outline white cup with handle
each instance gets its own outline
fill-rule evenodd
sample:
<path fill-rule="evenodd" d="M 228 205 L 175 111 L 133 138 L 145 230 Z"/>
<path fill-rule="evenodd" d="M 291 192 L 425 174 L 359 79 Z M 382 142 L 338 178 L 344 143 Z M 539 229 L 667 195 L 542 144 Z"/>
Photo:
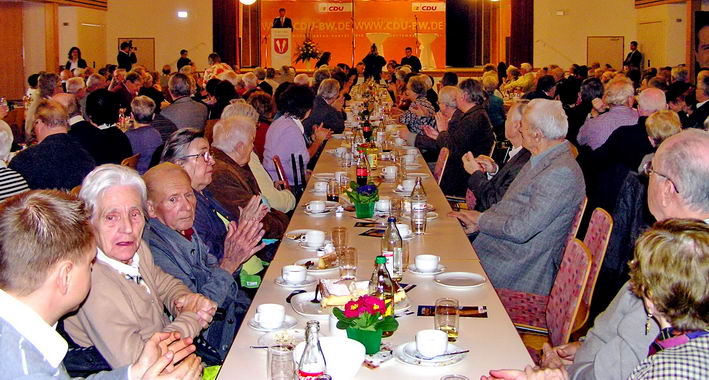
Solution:
<path fill-rule="evenodd" d="M 323 244 L 325 240 L 325 232 L 318 230 L 311 230 L 301 237 L 301 241 L 307 246 L 311 248 L 320 248 Z"/>
<path fill-rule="evenodd" d="M 416 334 L 416 348 L 419 354 L 425 357 L 433 357 L 444 354 L 446 353 L 448 346 L 448 337 L 446 332 L 435 329 L 420 330 Z"/>
<path fill-rule="evenodd" d="M 262 304 L 258 306 L 257 311 L 254 317 L 254 321 L 264 328 L 269 329 L 274 329 L 280 327 L 283 323 L 285 319 L 285 309 L 283 305 L 277 304 Z"/>
<path fill-rule="evenodd" d="M 415 185 L 415 180 L 411 179 L 404 179 L 401 184 L 403 191 L 407 192 L 411 192 L 413 189 Z"/>
<path fill-rule="evenodd" d="M 395 179 L 397 174 L 398 168 L 394 165 L 390 165 L 383 168 L 384 177 L 387 179 Z"/>
<path fill-rule="evenodd" d="M 324 201 L 315 200 L 308 203 L 306 207 L 306 210 L 311 213 L 320 213 L 325 211 L 326 207 L 326 205 Z M 327 191 L 327 183 L 325 183 L 326 185 L 325 191 Z"/>
<path fill-rule="evenodd" d="M 282 267 L 282 278 L 286 283 L 291 284 L 300 284 L 304 282 L 307 276 L 307 272 L 306 268 L 300 265 L 286 265 Z"/>
<path fill-rule="evenodd" d="M 375 204 L 375 208 L 377 211 L 384 212 L 389 212 L 391 207 L 391 199 L 387 197 L 380 197 L 380 198 Z"/>
<path fill-rule="evenodd" d="M 439 256 L 428 254 L 416 255 L 415 262 L 416 268 L 419 272 L 428 273 L 436 271 L 438 268 L 440 260 Z"/>
<path fill-rule="evenodd" d="M 319 193 L 326 193 L 327 191 L 327 187 L 328 183 L 324 181 L 319 181 L 314 183 L 314 192 Z"/>

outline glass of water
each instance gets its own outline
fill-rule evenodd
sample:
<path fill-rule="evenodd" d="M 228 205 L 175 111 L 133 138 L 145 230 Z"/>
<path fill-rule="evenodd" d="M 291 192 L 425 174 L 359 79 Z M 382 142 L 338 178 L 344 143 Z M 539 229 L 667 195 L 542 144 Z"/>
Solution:
<path fill-rule="evenodd" d="M 447 333 L 449 342 L 454 342 L 457 340 L 459 332 L 459 300 L 452 298 L 440 298 L 435 301 L 434 320 L 434 328 L 443 331 Z"/>
<path fill-rule="evenodd" d="M 346 247 L 337 249 L 337 252 L 340 270 L 340 279 L 347 280 L 352 280 L 356 278 L 357 262 L 357 253 L 355 248 L 351 247 Z"/>
<path fill-rule="evenodd" d="M 267 379 L 272 380 L 292 380 L 294 375 L 295 369 L 292 350 L 286 346 L 276 345 L 268 348 L 267 361 Z"/>
<path fill-rule="evenodd" d="M 411 228 L 414 234 L 418 235 L 422 235 L 425 233 L 427 224 L 427 209 L 413 209 L 412 207 L 411 214 Z"/>

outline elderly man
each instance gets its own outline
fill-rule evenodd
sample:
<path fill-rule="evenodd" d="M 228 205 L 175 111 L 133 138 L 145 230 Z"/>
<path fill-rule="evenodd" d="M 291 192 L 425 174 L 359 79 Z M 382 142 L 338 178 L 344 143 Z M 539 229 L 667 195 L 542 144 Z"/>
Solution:
<path fill-rule="evenodd" d="M 0 373 L 6 379 L 70 379 L 62 362 L 67 351 L 67 343 L 54 329 L 61 316 L 76 310 L 85 299 L 91 287 L 91 273 L 96 254 L 96 245 L 89 223 L 84 203 L 67 193 L 46 190 L 29 192 L 3 202 L 0 211 L 0 256 L 4 264 L 0 269 L 0 357 Z M 155 333 L 146 340 L 142 351 L 130 367 L 125 366 L 91 376 L 90 379 L 157 379 L 163 370 L 168 372 L 158 378 L 185 379 L 199 379 L 202 371 L 199 358 L 189 354 L 195 350 L 189 338 L 181 341 L 176 333 Z M 186 355 L 190 356 L 175 367 Z"/>
<path fill-rule="evenodd" d="M 688 117 L 684 126 L 686 128 L 693 128 L 704 129 L 704 124 L 709 114 L 709 70 L 701 70 L 697 76 L 697 86 L 695 92 L 696 100 L 697 102 L 691 115 Z"/>
<path fill-rule="evenodd" d="M 258 222 L 250 222 L 244 221 L 246 228 L 237 229 L 232 225 L 226 237 L 221 262 L 213 255 L 193 227 L 195 218 L 196 200 L 191 184 L 191 179 L 184 169 L 172 163 L 166 162 L 153 167 L 145 173 L 144 178 L 148 192 L 147 212 L 150 217 L 144 237 L 149 243 L 155 262 L 162 270 L 180 280 L 191 290 L 215 301 L 224 311 L 224 319 L 213 322 L 204 334 L 208 343 L 217 350 L 223 361 L 250 303 L 249 298 L 244 294 L 239 295 L 239 286 L 234 276 L 241 265 L 264 246 L 260 241 L 263 234 L 262 225 Z"/>
<path fill-rule="evenodd" d="M 474 209 L 483 212 L 501 200 L 508 189 L 522 168 L 529 160 L 531 156 L 530 151 L 523 147 L 523 139 L 520 131 L 523 112 L 529 102 L 521 99 L 510 108 L 505 125 L 505 137 L 511 142 L 512 146 L 505 156 L 500 168 L 490 157 L 478 155 L 476 159 L 471 152 L 466 153 L 462 159 L 466 172 L 470 174 L 468 181 L 468 189 L 471 190 L 476 200 Z"/>
<path fill-rule="evenodd" d="M 535 76 L 532 65 L 528 63 L 522 63 L 519 70 L 520 74 L 519 78 L 503 86 L 503 90 L 510 91 L 517 89 L 525 93 L 530 91 L 534 87 L 535 81 Z"/>
<path fill-rule="evenodd" d="M 20 173 L 26 180 L 31 189 L 59 189 L 70 190 L 81 183 L 83 179 L 95 166 L 95 161 L 68 133 L 68 116 L 63 106 L 53 100 L 41 99 L 37 103 L 27 121 L 29 128 L 25 133 L 29 136 L 34 135 L 39 143 L 24 150 L 14 157 L 8 167 Z"/>
<path fill-rule="evenodd" d="M 585 194 L 585 187 L 582 173 L 571 151 L 571 145 L 565 139 L 567 131 L 567 119 L 560 102 L 540 99 L 530 101 L 523 114 L 521 134 L 524 147 L 531 152 L 531 159 L 522 169 L 501 200 L 483 213 L 476 211 L 464 211 L 450 213 L 468 225 L 468 232 L 480 231 L 473 244 L 487 274 L 496 288 L 506 288 L 523 292 L 548 295 L 552 287 L 571 225 Z"/>
<path fill-rule="evenodd" d="M 240 215 L 240 208 L 246 207 L 252 197 L 261 193 L 259 186 L 248 164 L 251 156 L 256 129 L 255 120 L 241 116 L 232 118 L 222 119 L 214 127 L 213 155 L 215 163 L 212 183 L 207 187 L 217 201 L 221 203 L 231 214 L 236 216 Z M 272 208 L 262 220 L 266 233 L 265 238 L 281 238 L 290 219 L 282 212 Z"/>
<path fill-rule="evenodd" d="M 267 70 L 261 67 L 256 67 L 253 72 L 258 80 L 258 87 L 269 95 L 273 95 L 273 92 L 277 86 L 272 85 L 267 78 Z"/>
<path fill-rule="evenodd" d="M 161 111 L 161 115 L 173 122 L 178 129 L 185 128 L 193 128 L 203 130 L 208 116 L 208 109 L 206 105 L 195 101 L 190 98 L 192 91 L 192 81 L 186 74 L 177 73 L 171 77 L 168 83 L 170 96 L 174 99 L 173 103 Z"/>
<path fill-rule="evenodd" d="M 605 143 L 610 135 L 620 126 L 637 124 L 638 119 L 638 115 L 637 111 L 631 108 L 634 103 L 634 90 L 632 82 L 626 78 L 620 78 L 611 81 L 607 86 L 603 99 L 604 103 L 610 108 L 609 111 L 597 117 L 593 118 L 587 120 L 580 129 L 577 140 L 580 145 L 588 145 L 593 151 Z"/>
<path fill-rule="evenodd" d="M 342 133 L 344 129 L 344 118 L 342 113 L 342 109 L 344 102 L 344 98 L 339 94 L 340 88 L 339 82 L 335 79 L 325 79 L 320 84 L 313 104 L 313 108 L 309 117 L 303 120 L 304 132 L 306 136 L 312 135 L 314 127 L 322 124 L 323 127 L 327 128 L 336 134 Z"/>
<path fill-rule="evenodd" d="M 100 161 L 103 147 L 103 139 L 100 130 L 84 119 L 79 110 L 79 103 L 74 95 L 63 93 L 53 95 L 53 99 L 62 105 L 67 112 L 69 118 L 68 123 L 70 128 L 68 134 L 76 140 L 81 145 L 84 150 L 88 152 L 95 161 Z"/>
<path fill-rule="evenodd" d="M 626 379 L 632 371 L 648 354 L 648 348 L 658 335 L 659 329 L 654 320 L 650 323 L 642 300 L 631 292 L 629 283 L 626 283 L 605 311 L 594 322 L 594 326 L 588 333 L 584 342 L 576 342 L 553 348 L 546 347 L 544 365 L 552 367 L 566 365 L 572 379 Z M 653 216 L 658 220 L 673 218 L 697 219 L 709 222 L 709 133 L 697 130 L 686 130 L 665 140 L 658 149 L 652 161 L 652 167 L 649 171 L 648 206 Z"/>
<path fill-rule="evenodd" d="M 245 88 L 245 92 L 243 94 L 243 99 L 248 99 L 250 95 L 256 92 L 262 90 L 258 86 L 258 79 L 252 71 L 248 73 L 244 74 L 242 78 L 244 83 Z"/>
<path fill-rule="evenodd" d="M 481 83 L 473 79 L 466 79 L 460 83 L 456 98 L 457 109 L 463 113 L 459 120 L 449 129 L 447 118 L 439 112 L 436 116 L 437 131 L 432 128 L 424 128 L 428 136 L 435 139 L 439 148 L 446 147 L 451 151 L 446 168 L 441 181 L 441 188 L 446 195 L 465 196 L 467 175 L 463 167 L 462 156 L 469 152 L 476 156 L 490 154 L 495 140 L 490 121 L 484 106 L 485 96 Z"/>
<path fill-rule="evenodd" d="M 126 108 L 127 116 L 130 111 L 131 102 L 137 95 L 143 84 L 143 77 L 137 72 L 130 72 L 125 75 L 125 80 L 119 83 L 110 90 L 116 94 L 121 108 Z"/>

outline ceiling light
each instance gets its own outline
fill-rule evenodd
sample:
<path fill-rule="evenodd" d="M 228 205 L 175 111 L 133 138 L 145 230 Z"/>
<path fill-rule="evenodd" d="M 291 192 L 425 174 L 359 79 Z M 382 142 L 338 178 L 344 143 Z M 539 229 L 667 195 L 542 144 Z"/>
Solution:
<path fill-rule="evenodd" d="M 186 11 L 178 11 L 177 13 L 177 17 L 180 18 L 187 18 L 188 16 L 188 12 Z"/>
<path fill-rule="evenodd" d="M 255 3 L 257 1 L 255 0 L 239 0 L 242 4 L 247 5 L 251 5 Z"/>

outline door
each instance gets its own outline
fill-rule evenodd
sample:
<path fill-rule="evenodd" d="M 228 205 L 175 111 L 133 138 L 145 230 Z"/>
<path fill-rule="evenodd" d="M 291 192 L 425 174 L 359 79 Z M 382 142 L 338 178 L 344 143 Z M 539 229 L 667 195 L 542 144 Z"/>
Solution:
<path fill-rule="evenodd" d="M 0 41 L 0 46 L 2 46 L 2 54 L 0 54 L 0 97 L 5 97 L 9 99 L 21 99 L 24 92 L 23 37 L 22 33 L 23 29 L 23 16 L 22 3 L 18 2 L 0 2 Z"/>
<path fill-rule="evenodd" d="M 656 21 L 654 22 L 639 23 L 637 27 L 639 48 L 638 49 L 643 55 L 644 67 L 658 67 L 667 65 L 666 34 L 664 31 L 666 30 L 664 21 Z"/>
<path fill-rule="evenodd" d="M 610 64 L 613 68 L 622 69 L 622 63 L 624 59 L 624 37 L 620 36 L 587 36 L 587 64 L 590 68 L 591 63 L 598 62 L 603 66 L 605 64 Z"/>

